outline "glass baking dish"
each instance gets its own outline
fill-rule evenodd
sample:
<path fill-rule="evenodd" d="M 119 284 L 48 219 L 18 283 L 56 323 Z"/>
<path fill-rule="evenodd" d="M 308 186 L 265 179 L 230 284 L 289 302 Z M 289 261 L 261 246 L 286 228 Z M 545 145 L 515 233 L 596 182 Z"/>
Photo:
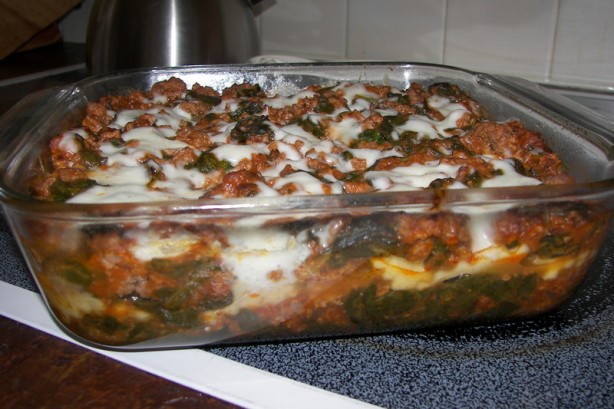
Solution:
<path fill-rule="evenodd" d="M 612 125 L 576 105 L 526 81 L 436 65 L 397 63 L 301 64 L 202 66 L 131 71 L 89 78 L 70 86 L 31 94 L 1 118 L 0 127 L 0 196 L 7 218 L 46 303 L 59 325 L 75 338 L 94 346 L 121 349 L 169 348 L 217 343 L 239 343 L 368 334 L 437 326 L 521 318 L 551 311 L 572 295 L 603 242 L 614 205 L 614 146 Z M 79 125 L 88 103 L 106 95 L 146 89 L 171 77 L 178 77 L 191 87 L 195 82 L 219 90 L 241 82 L 258 83 L 266 93 L 290 95 L 313 83 L 329 86 L 345 81 L 391 85 L 403 89 L 415 82 L 426 85 L 448 81 L 460 87 L 485 108 L 489 121 L 517 120 L 538 133 L 561 159 L 577 182 L 573 184 L 394 192 L 85 204 L 45 202 L 33 199 L 26 188 L 52 135 Z M 471 236 L 472 257 L 458 263 L 436 263 L 449 249 L 441 245 L 441 236 L 451 229 L 461 229 Z M 429 240 L 431 251 L 423 262 L 403 258 L 398 238 L 421 234 Z M 138 280 L 162 282 L 154 293 L 117 291 L 117 280 L 138 287 Z M 144 247 L 171 249 L 167 254 L 136 263 L 131 255 Z M 232 258 L 235 271 L 220 284 L 219 277 L 230 264 L 219 261 Z M 521 229 L 516 239 L 504 242 L 498 238 L 511 229 Z M 124 257 L 124 263 L 104 264 L 99 261 Z M 334 239 L 323 239 L 334 231 Z"/>

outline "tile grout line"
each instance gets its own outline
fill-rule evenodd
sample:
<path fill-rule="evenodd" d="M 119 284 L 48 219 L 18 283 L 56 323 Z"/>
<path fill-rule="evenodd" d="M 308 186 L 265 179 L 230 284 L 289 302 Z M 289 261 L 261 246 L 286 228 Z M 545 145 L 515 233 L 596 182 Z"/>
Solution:
<path fill-rule="evenodd" d="M 349 0 L 345 0 L 345 29 L 344 50 L 344 56 L 347 60 L 349 57 L 349 6 L 350 8 Z"/>
<path fill-rule="evenodd" d="M 555 0 L 555 16 L 554 27 L 552 31 L 552 35 L 550 44 L 550 48 L 547 57 L 545 73 L 546 77 L 546 82 L 551 82 L 552 78 L 553 61 L 555 52 L 556 42 L 558 31 L 560 19 L 560 0 Z"/>
<path fill-rule="evenodd" d="M 448 17 L 448 0 L 444 0 L 443 7 L 443 32 L 441 48 L 441 53 L 440 58 L 441 64 L 445 64 L 445 57 L 446 45 Z"/>

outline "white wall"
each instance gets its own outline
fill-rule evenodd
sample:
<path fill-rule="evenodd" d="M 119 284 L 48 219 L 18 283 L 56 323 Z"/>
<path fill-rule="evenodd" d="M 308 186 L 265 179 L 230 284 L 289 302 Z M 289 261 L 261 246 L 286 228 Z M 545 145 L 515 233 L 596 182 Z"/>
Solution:
<path fill-rule="evenodd" d="M 614 90 L 614 0 L 265 0 L 258 18 L 263 54 L 279 54 L 326 60 L 387 60 L 441 63 L 475 70 L 516 75 L 540 82 L 591 88 Z M 72 13 L 61 24 L 66 41 L 85 41 L 83 22 L 91 6 L 92 0 L 86 0 L 81 8 Z"/>

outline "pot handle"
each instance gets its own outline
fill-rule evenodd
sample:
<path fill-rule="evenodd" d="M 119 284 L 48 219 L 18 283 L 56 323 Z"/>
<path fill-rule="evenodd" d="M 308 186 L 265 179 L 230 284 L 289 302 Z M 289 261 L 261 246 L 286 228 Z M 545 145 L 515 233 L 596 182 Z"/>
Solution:
<path fill-rule="evenodd" d="M 253 7 L 262 1 L 263 0 L 247 0 L 247 1 L 251 7 Z"/>

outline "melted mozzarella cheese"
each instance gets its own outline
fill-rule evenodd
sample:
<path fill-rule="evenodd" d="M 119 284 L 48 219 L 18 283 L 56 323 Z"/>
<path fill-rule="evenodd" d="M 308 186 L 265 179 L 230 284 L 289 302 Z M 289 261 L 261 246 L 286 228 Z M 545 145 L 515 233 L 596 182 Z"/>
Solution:
<path fill-rule="evenodd" d="M 292 194 L 302 194 L 319 195 L 327 193 L 324 188 L 325 183 L 318 179 L 308 173 L 299 171 L 291 174 L 283 178 L 276 179 L 273 187 L 276 189 L 280 189 L 287 184 L 292 184 L 297 187 L 298 191 Z M 342 193 L 342 188 L 340 184 L 331 184 L 333 185 L 325 184 L 335 191 L 332 193 Z"/>
<path fill-rule="evenodd" d="M 433 139 L 439 138 L 443 136 L 450 136 L 448 130 L 457 128 L 457 121 L 462 118 L 465 114 L 471 112 L 465 106 L 459 103 L 452 103 L 449 99 L 435 95 L 428 98 L 427 103 L 430 107 L 440 112 L 445 118 L 441 121 L 437 121 L 422 115 L 414 115 L 402 125 L 397 128 L 397 132 L 409 131 L 416 132 L 420 138 L 427 137 Z"/>
<path fill-rule="evenodd" d="M 178 199 L 181 198 L 172 193 L 161 191 L 151 190 L 146 186 L 138 184 L 123 184 L 119 185 L 113 185 L 109 186 L 95 185 L 83 192 L 71 198 L 66 202 L 73 203 L 129 203 L 142 202 L 161 201 Z"/>
<path fill-rule="evenodd" d="M 251 160 L 254 154 L 269 155 L 275 148 L 282 156 L 261 172 L 266 183 L 258 182 L 258 196 L 267 197 L 280 195 L 277 189 L 293 184 L 292 195 L 343 194 L 343 183 L 326 173 L 321 176 L 324 181 L 313 176 L 309 164 L 311 159 L 322 161 L 344 173 L 355 171 L 355 167 L 370 167 L 383 158 L 404 155 L 395 149 L 386 150 L 350 148 L 363 130 L 360 121 L 350 116 L 340 121 L 335 115 L 343 111 L 356 110 L 364 117 L 369 116 L 371 101 L 379 99 L 378 95 L 368 91 L 364 84 L 341 83 L 333 89 L 341 92 L 347 107 L 337 109 L 332 115 L 317 113 L 306 114 L 302 119 L 316 123 L 327 123 L 326 138 L 321 139 L 306 131 L 296 123 L 279 127 L 268 121 L 264 122 L 274 133 L 274 142 L 269 145 L 263 144 L 240 145 L 232 142 L 230 136 L 236 122 L 220 122 L 217 134 L 207 136 L 216 146 L 209 151 L 219 160 L 225 160 L 235 167 L 243 160 Z M 153 181 L 147 168 L 148 158 L 155 157 L 162 158 L 164 150 L 177 150 L 189 147 L 186 143 L 173 139 L 182 122 L 193 122 L 192 116 L 178 105 L 174 107 L 156 107 L 145 110 L 126 110 L 108 113 L 115 118 L 110 126 L 119 129 L 145 114 L 154 115 L 156 127 L 134 128 L 121 134 L 125 145 L 115 146 L 109 142 L 101 144 L 100 151 L 106 157 L 104 166 L 89 172 L 89 178 L 96 181 L 98 185 L 68 200 L 77 203 L 111 203 L 200 198 L 205 193 L 216 173 L 206 174 L 194 169 L 176 167 L 170 163 L 162 163 L 159 169 L 163 176 Z M 460 167 L 436 162 L 417 163 L 384 171 L 366 171 L 365 178 L 376 191 L 408 191 L 427 188 L 435 179 L 455 178 Z M 441 122 L 422 115 L 413 115 L 404 123 L 395 127 L 391 134 L 395 139 L 404 131 L 416 132 L 419 138 L 439 138 L 450 136 L 448 130 L 457 128 L 457 122 L 469 111 L 464 105 L 436 95 L 428 98 L 427 103 L 430 108 L 437 110 L 445 117 Z M 469 227 L 474 253 L 493 247 L 492 215 L 501 210 L 484 211 L 483 206 L 477 214 L 473 208 L 456 207 L 454 211 L 470 215 Z M 482 187 L 528 186 L 541 184 L 539 180 L 516 173 L 511 160 L 481 156 L 501 174 L 483 181 Z M 263 99 L 264 104 L 272 108 L 283 108 L 297 103 L 301 99 L 318 95 L 312 91 L 304 90 L 288 97 L 279 96 Z M 77 136 L 88 137 L 82 129 L 63 133 L 59 148 L 74 154 L 80 150 Z M 211 109 L 210 113 L 233 112 L 240 108 L 236 99 L 226 99 Z M 380 114 L 393 116 L 399 113 L 393 109 L 377 110 Z M 455 181 L 448 189 L 467 188 L 461 182 Z M 154 97 L 154 101 L 167 101 L 164 97 Z M 442 155 L 453 154 L 440 147 Z M 353 158 L 363 162 L 348 160 L 347 153 Z M 281 174 L 289 168 L 293 171 Z"/>
<path fill-rule="evenodd" d="M 469 112 L 463 104 L 457 103 L 453 103 L 447 98 L 436 95 L 432 95 L 427 100 L 427 104 L 432 108 L 438 111 L 447 117 L 451 113 L 454 111 L 458 111 Z"/>
<path fill-rule="evenodd" d="M 293 105 L 299 102 L 300 99 L 313 97 L 318 93 L 311 91 L 307 90 L 303 90 L 290 96 L 279 96 L 268 98 L 263 99 L 263 103 L 273 108 L 282 108 Z"/>
<path fill-rule="evenodd" d="M 190 114 L 183 110 L 178 106 L 171 108 L 154 108 L 146 110 L 138 110 L 140 109 L 130 110 L 126 109 L 118 112 L 113 121 L 112 124 L 118 127 L 122 128 L 127 124 L 135 120 L 145 114 L 153 115 L 155 119 L 155 125 L 160 126 L 169 126 L 174 129 L 179 129 L 181 121 L 191 121 L 191 114 Z"/>
<path fill-rule="evenodd" d="M 364 84 L 358 83 L 350 84 L 345 82 L 340 84 L 333 88 L 333 90 L 343 90 L 343 97 L 346 101 L 346 103 L 350 106 L 357 103 L 364 109 L 369 108 L 369 103 L 364 99 L 377 99 L 380 97 L 378 95 L 368 91 Z M 349 109 L 351 109 L 362 110 L 354 107 Z"/>
<path fill-rule="evenodd" d="M 230 312 L 237 312 L 242 308 L 254 305 L 262 305 L 279 302 L 297 293 L 295 286 L 296 280 L 294 272 L 310 254 L 310 250 L 304 243 L 305 237 L 274 229 L 245 229 L 237 228 L 226 231 L 229 244 L 228 248 L 221 252 L 222 266 L 235 274 L 236 279 L 233 285 L 233 293 L 235 297 L 235 302 L 224 310 Z"/>
<path fill-rule="evenodd" d="M 145 167 L 139 166 L 121 166 L 114 164 L 105 168 L 97 169 L 90 172 L 90 179 L 94 180 L 101 185 L 135 185 L 133 184 L 146 185 L 149 181 L 149 176 Z"/>
<path fill-rule="evenodd" d="M 489 248 L 495 245 L 494 240 L 494 228 L 493 224 L 497 212 L 490 211 L 483 206 L 478 207 L 473 207 L 454 209 L 458 212 L 470 215 L 467 226 L 471 237 L 471 247 L 473 252 L 478 252 Z"/>
<path fill-rule="evenodd" d="M 219 160 L 225 160 L 235 166 L 242 160 L 247 160 L 251 159 L 252 155 L 260 153 L 267 154 L 268 152 L 265 144 L 241 145 L 226 144 L 217 147 L 211 151 Z"/>
<path fill-rule="evenodd" d="M 104 142 L 99 148 L 106 157 L 105 167 L 91 171 L 90 177 L 100 185 L 92 194 L 78 194 L 72 201 L 90 201 L 96 198 L 135 200 L 148 194 L 146 188 L 122 192 L 118 185 L 148 184 L 152 188 L 149 200 L 201 197 L 207 187 L 208 176 L 194 169 L 181 169 L 165 163 L 161 165 L 162 178 L 151 183 L 143 159 L 153 156 L 161 158 L 163 151 L 183 149 L 190 146 L 173 138 L 182 121 L 192 121 L 191 115 L 177 105 L 171 108 L 157 107 L 145 110 L 124 110 L 116 113 L 112 126 L 121 128 L 144 114 L 154 115 L 157 127 L 134 128 L 123 133 L 122 137 L 126 144 L 120 147 Z M 273 131 L 276 143 L 271 145 L 283 155 L 275 164 L 261 171 L 268 185 L 261 185 L 258 196 L 274 196 L 273 190 L 292 182 L 297 188 L 293 194 L 317 194 L 342 192 L 341 185 L 329 174 L 322 175 L 331 183 L 325 190 L 321 181 L 308 174 L 314 171 L 309 168 L 307 158 L 322 161 L 344 173 L 352 172 L 362 167 L 369 168 L 382 158 L 403 155 L 396 150 L 356 149 L 350 148 L 362 131 L 361 122 L 351 116 L 339 121 L 327 121 L 327 139 L 319 139 L 296 124 L 279 127 L 267 120 L 266 124 Z M 376 190 L 414 190 L 428 187 L 433 180 L 440 178 L 454 178 L 459 170 L 454 166 L 427 163 L 395 168 L 389 171 L 367 172 L 365 176 Z M 405 131 L 415 131 L 420 137 L 439 138 L 447 135 L 447 129 L 456 127 L 456 121 L 469 111 L 463 105 L 439 96 L 430 96 L 426 103 L 446 117 L 443 121 L 435 121 L 425 116 L 415 115 L 392 131 L 393 138 Z M 219 160 L 224 160 L 235 166 L 257 154 L 269 155 L 272 148 L 264 144 L 241 145 L 230 142 L 230 133 L 237 124 L 221 122 L 218 135 L 208 135 L 216 145 L 210 152 Z M 519 175 L 508 161 L 485 157 L 502 174 L 484 181 L 483 187 L 540 184 L 538 180 Z M 341 91 L 349 110 L 353 104 L 359 104 L 358 110 L 369 109 L 370 100 L 377 100 L 379 95 L 369 92 L 364 84 L 339 83 L 333 90 Z M 317 95 L 313 91 L 304 90 L 288 97 L 276 96 L 262 100 L 268 106 L 279 108 L 296 104 L 299 100 Z M 62 149 L 71 152 L 78 152 L 77 134 L 66 132 L 60 143 Z M 240 107 L 236 99 L 226 99 L 209 112 L 232 112 Z M 329 115 L 312 113 L 303 118 L 316 123 Z M 295 173 L 279 176 L 289 166 Z M 380 110 L 388 115 L 395 115 L 395 109 Z M 449 188 L 466 187 L 459 182 L 454 182 Z M 346 153 L 350 153 L 352 158 L 363 161 L 348 160 Z"/>
<path fill-rule="evenodd" d="M 51 275 L 47 278 L 49 281 L 46 286 L 46 296 L 53 300 L 53 304 L 61 313 L 64 317 L 75 319 L 81 319 L 88 314 L 100 314 L 104 309 L 105 305 L 100 299 L 88 292 L 85 292 L 81 286 L 70 282 L 58 275 Z"/>
<path fill-rule="evenodd" d="M 312 134 L 306 131 L 301 127 L 295 124 L 290 124 L 277 129 L 276 136 L 277 134 L 276 140 L 283 140 L 287 141 L 292 144 L 297 141 L 307 144 L 312 144 L 317 143 L 321 140 Z"/>
<path fill-rule="evenodd" d="M 151 153 L 159 157 L 163 156 L 161 150 L 172 149 L 180 149 L 189 146 L 185 143 L 180 141 L 168 139 L 161 128 L 149 127 L 138 127 L 123 133 L 122 138 L 127 142 L 134 141 L 138 141 L 137 146 L 128 148 L 130 150 L 140 157 L 144 156 L 147 153 Z"/>
<path fill-rule="evenodd" d="M 338 141 L 346 145 L 351 145 L 353 141 L 357 140 L 359 135 L 362 131 L 362 128 L 360 122 L 353 118 L 346 118 L 339 122 L 331 122 L 328 129 L 328 136 L 330 139 Z"/>
<path fill-rule="evenodd" d="M 348 149 L 349 152 L 356 158 L 365 160 L 367 168 L 373 166 L 378 160 L 389 157 L 402 157 L 403 155 L 399 152 L 395 150 L 384 150 L 362 149 Z"/>
<path fill-rule="evenodd" d="M 482 156 L 482 158 L 491 163 L 495 169 L 501 172 L 501 175 L 498 175 L 491 179 L 483 180 L 482 187 L 501 187 L 526 186 L 539 185 L 543 183 L 540 180 L 519 174 L 514 168 L 512 160 L 499 160 L 486 156 Z"/>
<path fill-rule="evenodd" d="M 80 145 L 77 141 L 77 137 L 78 133 L 74 131 L 68 131 L 63 133 L 58 147 L 63 150 L 72 153 L 77 153 L 80 149 Z"/>
<path fill-rule="evenodd" d="M 198 243 L 198 238 L 195 236 L 186 232 L 175 232 L 172 237 L 161 236 L 152 231 L 148 231 L 130 234 L 129 237 L 133 239 L 135 244 L 129 249 L 134 257 L 141 261 L 150 261 L 157 258 L 166 258 L 175 257 L 185 253 L 189 250 L 191 246 Z"/>
<path fill-rule="evenodd" d="M 425 116 L 419 115 L 413 116 L 401 126 L 397 127 L 397 132 L 409 131 L 417 133 L 420 138 L 424 138 L 437 139 L 442 137 L 451 136 L 448 130 L 458 128 L 457 121 L 463 117 L 468 110 L 464 109 L 462 110 L 453 110 L 441 121 L 437 121 Z"/>
<path fill-rule="evenodd" d="M 213 107 L 212 108 L 209 112 L 211 113 L 215 113 L 234 112 L 238 109 L 239 109 L 239 104 L 237 100 L 232 98 L 228 99 L 223 99 L 221 103 Z"/>
<path fill-rule="evenodd" d="M 269 168 L 262 171 L 261 173 L 266 179 L 271 180 L 282 180 L 283 178 L 279 177 L 280 173 L 289 166 L 295 171 L 312 172 L 307 163 L 305 159 L 295 161 L 291 160 L 285 160 L 281 161 L 274 167 Z"/>
<path fill-rule="evenodd" d="M 208 174 L 204 174 L 195 168 L 189 169 L 174 166 L 170 164 L 162 164 L 162 170 L 166 179 L 171 184 L 181 180 L 189 182 L 192 190 L 200 189 L 204 188 L 208 179 Z M 196 191 L 191 195 L 196 194 L 201 195 L 202 192 Z"/>
<path fill-rule="evenodd" d="M 412 190 L 420 189 L 428 187 L 434 180 L 445 178 L 454 178 L 458 171 L 461 165 L 450 165 L 437 162 L 424 164 L 414 163 L 409 166 L 392 168 L 392 170 L 382 171 L 370 171 L 365 173 L 365 177 L 376 189 L 389 191 Z"/>

